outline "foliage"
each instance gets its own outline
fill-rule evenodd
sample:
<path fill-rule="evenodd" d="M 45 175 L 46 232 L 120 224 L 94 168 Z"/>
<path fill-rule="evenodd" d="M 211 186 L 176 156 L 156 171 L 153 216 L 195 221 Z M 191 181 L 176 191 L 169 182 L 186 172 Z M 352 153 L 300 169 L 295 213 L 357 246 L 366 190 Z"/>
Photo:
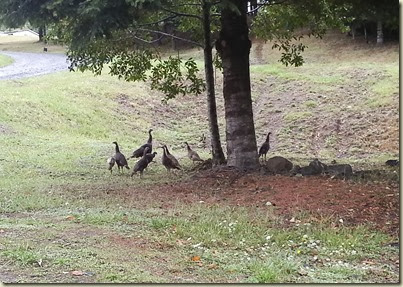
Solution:
<path fill-rule="evenodd" d="M 399 2 L 395 0 L 393 1 L 383 1 L 371 0 L 367 1 L 361 0 L 345 0 L 341 2 L 347 8 L 342 11 L 341 15 L 352 22 L 364 22 L 371 21 L 375 22 L 379 20 L 384 22 L 385 26 L 391 29 L 398 29 L 399 25 Z"/>
<path fill-rule="evenodd" d="M 206 2 L 209 6 L 211 15 L 211 31 L 214 36 L 220 28 L 219 17 L 221 10 L 225 7 L 236 10 L 228 0 L 214 3 L 207 1 L 196 1 L 192 3 L 184 0 L 179 1 L 163 0 L 158 1 L 144 0 L 95 1 L 75 0 L 58 0 L 36 1 L 18 0 L 20 1 L 2 1 L 0 7 L 12 13 L 1 14 L 0 22 L 10 25 L 20 25 L 27 21 L 45 20 L 50 26 L 49 36 L 67 44 L 69 48 L 68 54 L 72 70 L 89 70 L 99 75 L 106 63 L 111 65 L 110 73 L 126 80 L 133 81 L 150 79 L 154 88 L 163 91 L 167 100 L 180 94 L 189 93 L 200 94 L 204 89 L 204 85 L 198 75 L 198 70 L 193 60 L 188 59 L 184 65 L 171 59 L 162 62 L 157 50 L 152 48 L 154 43 L 168 37 L 174 36 L 176 40 L 183 40 L 198 46 L 203 38 L 201 11 L 202 4 Z M 306 1 L 291 1 L 266 3 L 252 22 L 252 32 L 259 37 L 268 40 L 277 39 L 273 47 L 283 51 L 281 62 L 286 65 L 299 66 L 303 64 L 302 53 L 306 46 L 297 42 L 302 36 L 294 34 L 298 28 L 309 26 L 308 35 L 321 36 L 328 27 L 340 24 L 335 14 L 342 8 L 330 4 L 325 0 L 308 0 Z M 184 38 L 175 35 L 175 31 L 186 33 Z M 215 57 L 214 64 L 220 69 L 219 58 Z M 152 66 L 155 62 L 158 66 L 159 72 Z M 184 76 L 173 81 L 172 76 Z M 170 73 L 163 76 L 163 71 Z M 151 75 L 146 73 L 151 71 Z"/>
<path fill-rule="evenodd" d="M 282 56 L 279 61 L 285 65 L 300 66 L 305 62 L 301 53 L 305 50 L 306 45 L 297 42 L 303 38 L 303 35 L 318 37 L 322 37 L 328 28 L 335 27 L 344 28 L 343 22 L 338 16 L 339 11 L 344 9 L 344 6 L 331 5 L 328 0 L 309 0 L 305 1 L 286 1 L 281 6 L 277 3 L 270 5 L 261 9 L 252 24 L 252 32 L 258 37 L 266 40 L 275 41 L 272 48 L 283 51 Z"/>

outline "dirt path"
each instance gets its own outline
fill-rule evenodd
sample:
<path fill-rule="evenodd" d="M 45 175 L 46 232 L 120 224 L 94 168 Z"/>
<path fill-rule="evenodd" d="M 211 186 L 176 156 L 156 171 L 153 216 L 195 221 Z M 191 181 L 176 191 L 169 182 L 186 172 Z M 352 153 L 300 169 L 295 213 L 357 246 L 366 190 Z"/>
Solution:
<path fill-rule="evenodd" d="M 14 63 L 10 65 L 0 68 L 0 80 L 6 80 L 30 77 L 35 76 L 51 73 L 67 69 L 68 67 L 66 56 L 61 54 L 30 53 L 16 52 L 10 52 L 1 52 L 1 54 L 12 57 L 14 59 Z"/>

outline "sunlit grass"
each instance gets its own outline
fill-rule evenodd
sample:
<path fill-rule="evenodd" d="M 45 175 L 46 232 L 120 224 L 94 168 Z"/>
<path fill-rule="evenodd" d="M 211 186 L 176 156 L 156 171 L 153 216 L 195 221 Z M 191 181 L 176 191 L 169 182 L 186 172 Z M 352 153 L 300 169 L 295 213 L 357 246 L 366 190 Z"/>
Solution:
<path fill-rule="evenodd" d="M 0 67 L 2 67 L 12 64 L 14 60 L 10 57 L 5 55 L 1 55 L 0 53 Z"/>

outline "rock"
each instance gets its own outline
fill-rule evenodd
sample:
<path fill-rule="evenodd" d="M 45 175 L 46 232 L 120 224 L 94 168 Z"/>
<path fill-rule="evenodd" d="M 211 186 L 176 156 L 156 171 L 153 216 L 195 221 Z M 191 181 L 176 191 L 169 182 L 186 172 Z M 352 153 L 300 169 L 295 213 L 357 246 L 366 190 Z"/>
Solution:
<path fill-rule="evenodd" d="M 398 166 L 399 164 L 399 160 L 387 160 L 385 163 L 385 165 L 390 166 Z"/>
<path fill-rule="evenodd" d="M 283 157 L 279 156 L 275 156 L 269 159 L 268 159 L 264 167 L 269 172 L 275 174 L 284 174 L 289 172 L 292 170 L 293 166 L 292 162 Z"/>
<path fill-rule="evenodd" d="M 296 165 L 294 169 L 290 172 L 296 176 L 308 176 L 315 175 L 319 174 L 315 169 L 310 166 L 301 167 L 298 165 Z"/>
<path fill-rule="evenodd" d="M 331 165 L 327 166 L 325 173 L 337 178 L 349 178 L 351 177 L 353 173 L 351 165 L 347 164 L 338 164 L 334 165 Z"/>

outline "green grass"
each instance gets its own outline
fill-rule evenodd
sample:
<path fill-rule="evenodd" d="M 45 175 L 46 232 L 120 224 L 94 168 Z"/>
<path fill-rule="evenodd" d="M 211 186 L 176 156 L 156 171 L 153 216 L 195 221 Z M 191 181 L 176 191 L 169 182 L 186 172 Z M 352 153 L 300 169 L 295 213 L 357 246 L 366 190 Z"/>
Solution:
<path fill-rule="evenodd" d="M 48 53 L 63 53 L 67 50 L 62 46 L 50 43 L 45 45 L 43 42 L 39 42 L 39 37 L 23 36 L 8 36 L 6 37 L 0 37 L 0 50 L 5 51 L 29 52 L 42 53 L 44 47 L 48 47 Z"/>
<path fill-rule="evenodd" d="M 290 112 L 285 115 L 284 118 L 287 122 L 295 122 L 299 120 L 304 120 L 308 119 L 313 115 L 312 112 Z"/>
<path fill-rule="evenodd" d="M 19 245 L 15 247 L 1 252 L 2 255 L 7 258 L 17 262 L 22 265 L 26 266 L 27 265 L 31 265 L 38 264 L 39 261 L 40 263 L 40 257 L 34 249 L 33 251 L 34 248 L 28 245 L 22 246 L 23 245 Z"/>
<path fill-rule="evenodd" d="M 52 212 L 31 214 L 31 219 L 8 219 L 0 223 L 0 229 L 7 230 L 8 238 L 0 238 L 0 244 L 8 247 L 0 252 L 3 257 L 13 261 L 19 270 L 24 271 L 34 267 L 34 272 L 39 270 L 38 261 L 49 271 L 49 280 L 55 279 L 51 274 L 59 274 L 58 270 L 70 271 L 75 270 L 96 274 L 95 279 L 100 282 L 189 282 L 233 282 L 234 278 L 240 276 L 237 282 L 250 283 L 311 282 L 347 282 L 354 273 L 358 282 L 366 281 L 364 271 L 352 272 L 340 265 L 340 261 L 346 262 L 355 268 L 360 268 L 362 260 L 381 261 L 385 258 L 396 256 L 398 252 L 394 249 L 385 249 L 380 246 L 392 240 L 389 236 L 363 226 L 359 227 L 340 227 L 336 229 L 329 226 L 330 218 L 318 223 L 306 223 L 287 228 L 279 226 L 278 218 L 268 211 L 216 206 L 207 209 L 201 204 L 184 205 L 179 203 L 167 210 L 137 209 L 116 209 L 110 206 L 109 209 L 82 209 L 71 214 L 75 217 L 72 221 L 67 219 L 68 209 L 59 209 Z M 166 276 L 156 277 L 156 270 L 167 270 Z M 68 282 L 69 276 L 57 277 L 58 282 Z M 192 256 L 200 256 L 200 263 L 191 261 Z M 307 272 L 308 277 L 301 276 L 301 272 Z M 24 234 L 24 244 L 20 240 L 22 234 Z M 305 270 L 308 264 L 313 270 Z M 387 272 L 393 278 L 393 272 Z M 11 233 L 12 229 L 19 233 Z"/>
<path fill-rule="evenodd" d="M 10 57 L 5 55 L 1 55 L 0 53 L 0 67 L 2 67 L 12 64 L 14 60 Z"/>
<path fill-rule="evenodd" d="M 308 108 L 316 108 L 318 104 L 317 102 L 312 100 L 309 100 L 305 102 L 304 105 Z"/>

